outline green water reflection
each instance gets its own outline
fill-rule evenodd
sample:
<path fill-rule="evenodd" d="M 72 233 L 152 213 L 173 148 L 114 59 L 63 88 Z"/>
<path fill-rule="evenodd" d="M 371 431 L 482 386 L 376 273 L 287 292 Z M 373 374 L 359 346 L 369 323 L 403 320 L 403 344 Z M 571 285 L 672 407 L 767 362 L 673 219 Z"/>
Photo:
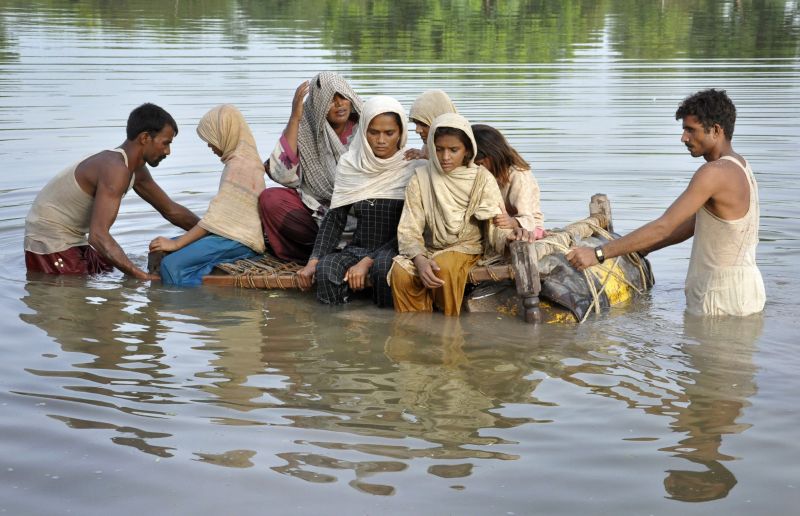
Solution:
<path fill-rule="evenodd" d="M 14 40 L 6 34 L 18 23 L 41 23 L 128 32 L 153 31 L 158 39 L 174 42 L 213 23 L 232 45 L 246 46 L 253 34 L 294 33 L 318 41 L 319 46 L 333 52 L 337 59 L 359 64 L 392 63 L 544 63 L 590 55 L 592 48 L 601 48 L 623 59 L 662 60 L 666 59 L 795 58 L 800 51 L 800 7 L 796 1 L 768 2 L 753 0 L 668 0 L 643 2 L 635 0 L 530 0 L 526 1 L 452 0 L 444 2 L 375 0 L 348 1 L 318 0 L 275 2 L 252 0 L 217 0 L 197 1 L 131 0 L 127 2 L 47 0 L 7 0 L 0 9 L 0 60 L 14 57 Z"/>

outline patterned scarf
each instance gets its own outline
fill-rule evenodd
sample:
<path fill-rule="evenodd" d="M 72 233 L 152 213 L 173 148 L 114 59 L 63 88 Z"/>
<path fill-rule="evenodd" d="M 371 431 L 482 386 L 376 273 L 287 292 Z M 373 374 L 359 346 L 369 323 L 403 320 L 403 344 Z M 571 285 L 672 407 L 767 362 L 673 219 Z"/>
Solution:
<path fill-rule="evenodd" d="M 350 100 L 354 112 L 361 116 L 362 101 L 345 79 L 333 72 L 323 72 L 311 79 L 308 95 L 304 103 L 303 117 L 299 125 L 298 146 L 303 185 L 304 190 L 320 201 L 329 202 L 333 193 L 335 173 L 338 160 L 347 150 L 327 120 L 330 105 L 336 92 Z"/>

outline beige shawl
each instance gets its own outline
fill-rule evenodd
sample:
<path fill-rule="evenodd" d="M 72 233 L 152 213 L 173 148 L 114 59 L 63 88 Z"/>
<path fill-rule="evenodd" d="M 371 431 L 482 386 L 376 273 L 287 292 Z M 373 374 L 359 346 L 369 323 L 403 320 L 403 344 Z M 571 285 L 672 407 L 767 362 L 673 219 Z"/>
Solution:
<path fill-rule="evenodd" d="M 437 117 L 431 127 L 428 149 L 429 158 L 425 166 L 416 168 L 406 193 L 406 202 L 398 229 L 398 243 L 401 256 L 395 259 L 405 269 L 415 274 L 416 270 L 410 260 L 419 254 L 432 257 L 443 252 L 455 251 L 467 254 L 501 254 L 505 247 L 509 230 L 497 229 L 489 220 L 499 213 L 503 199 L 494 178 L 488 170 L 470 160 L 468 164 L 446 173 L 442 169 L 435 151 L 434 136 L 438 127 L 453 127 L 467 134 L 471 142 L 473 156 L 476 145 L 469 122 L 459 114 L 448 113 Z"/>
<path fill-rule="evenodd" d="M 204 115 L 197 127 L 197 132 L 202 140 L 218 148 L 223 154 L 221 160 L 225 165 L 221 178 L 219 191 L 211 201 L 208 210 L 199 223 L 201 227 L 214 234 L 237 241 L 262 254 L 266 250 L 258 210 L 258 196 L 265 189 L 264 168 L 258 153 L 253 135 L 239 110 L 234 105 L 224 104 L 214 108 Z"/>
<path fill-rule="evenodd" d="M 404 199 L 406 184 L 416 168 L 424 162 L 420 160 L 410 161 L 404 160 L 404 150 L 407 140 L 407 124 L 405 111 L 399 101 L 387 96 L 377 96 L 369 99 L 364 105 L 363 112 L 359 122 L 359 129 L 349 149 L 339 160 L 330 208 L 334 208 L 351 204 L 364 199 Z M 367 130 L 372 120 L 377 116 L 386 113 L 398 113 L 401 122 L 399 147 L 396 153 L 386 159 L 376 157 L 367 140 Z"/>
<path fill-rule="evenodd" d="M 442 90 L 428 90 L 423 93 L 416 99 L 411 108 L 409 116 L 412 121 L 417 120 L 429 126 L 433 125 L 433 121 L 440 115 L 447 113 L 458 113 L 457 109 L 447 94 Z"/>

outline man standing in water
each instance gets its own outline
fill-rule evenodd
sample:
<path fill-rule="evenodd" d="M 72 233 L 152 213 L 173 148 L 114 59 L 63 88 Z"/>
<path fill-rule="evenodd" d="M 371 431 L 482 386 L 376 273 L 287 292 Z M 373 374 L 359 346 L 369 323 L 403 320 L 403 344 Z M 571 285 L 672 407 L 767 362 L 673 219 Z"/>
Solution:
<path fill-rule="evenodd" d="M 154 180 L 145 164 L 155 167 L 170 153 L 170 146 L 178 131 L 177 125 L 172 116 L 163 109 L 153 104 L 145 103 L 132 111 L 127 122 L 127 139 L 117 148 L 100 152 L 71 165 L 55 176 L 38 194 L 26 218 L 24 246 L 27 271 L 54 274 L 79 274 L 109 272 L 114 266 L 127 274 L 143 280 L 160 278 L 148 274 L 131 262 L 109 231 L 117 216 L 121 201 L 131 186 L 138 195 L 159 211 L 164 218 L 175 225 L 187 230 L 195 226 L 199 219 L 194 213 L 170 199 Z"/>
<path fill-rule="evenodd" d="M 730 315 L 743 316 L 762 311 L 766 300 L 764 286 L 755 258 L 758 240 L 759 208 L 757 185 L 749 164 L 733 150 L 731 143 L 736 115 L 735 107 L 724 90 L 708 89 L 687 97 L 676 111 L 676 119 L 682 119 L 683 131 L 681 139 L 693 157 L 702 156 L 707 162 L 697 170 L 685 190 L 659 218 L 618 239 L 596 248 L 575 247 L 566 255 L 570 263 L 579 270 L 602 262 L 606 259 L 634 252 L 650 252 L 694 237 L 690 262 L 685 285 L 687 312 L 698 315 Z"/>

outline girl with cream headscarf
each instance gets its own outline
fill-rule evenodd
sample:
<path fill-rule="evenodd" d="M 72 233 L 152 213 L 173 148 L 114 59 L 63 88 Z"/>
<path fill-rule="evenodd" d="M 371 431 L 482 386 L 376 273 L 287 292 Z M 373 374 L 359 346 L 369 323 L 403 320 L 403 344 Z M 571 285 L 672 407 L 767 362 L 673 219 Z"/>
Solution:
<path fill-rule="evenodd" d="M 446 315 L 459 315 L 468 273 L 483 254 L 501 254 L 509 241 L 520 237 L 508 229 L 497 228 L 489 222 L 500 213 L 503 200 L 496 181 L 488 170 L 473 162 L 477 147 L 469 122 L 461 115 L 449 113 L 436 118 L 431 127 L 432 140 L 428 142 L 429 158 L 425 166 L 417 168 L 406 189 L 405 204 L 398 228 L 399 253 L 390 271 L 390 279 L 396 312 L 431 312 L 434 305 Z"/>
<path fill-rule="evenodd" d="M 439 116 L 446 113 L 458 113 L 457 109 L 445 91 L 437 89 L 425 91 L 416 99 L 411 108 L 409 116 L 410 121 L 415 124 L 415 131 L 420 137 L 423 143 L 423 149 L 410 149 L 406 153 L 406 159 L 427 159 L 428 156 L 425 147 L 430 127 L 435 119 Z"/>
<path fill-rule="evenodd" d="M 392 297 L 386 278 L 397 250 L 396 230 L 403 207 L 405 188 L 412 173 L 422 162 L 405 160 L 403 151 L 407 140 L 406 113 L 398 101 L 388 96 L 375 96 L 365 103 L 357 134 L 350 148 L 339 160 L 330 209 L 322 221 L 309 262 L 298 274 L 299 285 L 305 290 L 316 280 L 318 301 L 328 304 L 347 303 L 352 292 L 364 289 L 367 285 L 367 277 L 371 281 L 373 301 L 379 306 L 392 306 Z M 357 222 L 352 241 L 340 252 L 334 252 L 346 224 L 348 212 L 352 209 Z"/>
<path fill-rule="evenodd" d="M 231 262 L 265 252 L 265 247 L 257 205 L 258 197 L 265 187 L 264 171 L 252 133 L 239 110 L 233 105 L 226 104 L 215 107 L 203 116 L 197 128 L 198 135 L 225 164 L 218 193 L 211 201 L 207 212 L 196 226 L 175 240 L 159 236 L 150 243 L 150 251 L 161 251 L 172 252 L 161 261 L 161 278 L 165 284 L 188 285 L 198 285 L 202 283 L 202 277 L 210 272 L 216 264 Z"/>
<path fill-rule="evenodd" d="M 333 191 L 336 168 L 339 159 L 348 149 L 355 136 L 363 102 L 345 79 L 333 72 L 321 72 L 310 81 L 305 81 L 298 86 L 293 99 L 291 115 L 285 129 L 265 167 L 271 178 L 284 187 L 269 187 L 259 197 L 259 207 L 266 237 L 273 254 L 283 260 L 304 263 L 308 260 L 318 229 L 318 225 L 328 208 Z"/>

